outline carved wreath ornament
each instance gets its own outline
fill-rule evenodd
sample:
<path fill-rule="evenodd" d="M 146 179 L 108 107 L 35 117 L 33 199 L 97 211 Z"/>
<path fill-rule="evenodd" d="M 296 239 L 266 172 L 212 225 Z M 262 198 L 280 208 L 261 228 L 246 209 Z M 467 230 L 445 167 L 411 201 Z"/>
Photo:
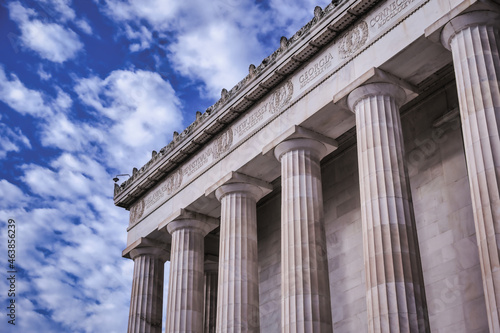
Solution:
<path fill-rule="evenodd" d="M 233 142 L 233 131 L 230 127 L 230 129 L 221 134 L 215 141 L 213 148 L 213 159 L 217 159 L 225 152 L 230 148 Z"/>
<path fill-rule="evenodd" d="M 130 213 L 130 224 L 132 224 L 139 220 L 142 216 L 144 212 L 144 208 L 145 204 L 144 203 L 144 199 L 139 201 L 138 201 L 136 205 L 131 208 Z"/>
<path fill-rule="evenodd" d="M 342 37 L 340 41 L 339 50 L 340 55 L 342 59 L 347 58 L 351 56 L 363 46 L 366 42 L 368 38 L 368 27 L 367 22 L 363 21 L 356 26 Z"/>
<path fill-rule="evenodd" d="M 280 88 L 272 95 L 271 100 L 271 107 L 270 112 L 274 114 L 275 113 L 279 111 L 291 100 L 293 93 L 293 85 L 289 79 L 284 86 Z"/>
<path fill-rule="evenodd" d="M 145 210 L 150 208 L 154 204 L 164 197 L 170 195 L 180 187 L 182 183 L 183 175 L 182 169 L 178 169 L 178 170 L 169 176 L 161 187 L 153 192 L 143 199 L 137 202 L 137 204 L 131 208 L 130 213 L 130 223 L 131 225 L 138 221 L 143 215 Z"/>

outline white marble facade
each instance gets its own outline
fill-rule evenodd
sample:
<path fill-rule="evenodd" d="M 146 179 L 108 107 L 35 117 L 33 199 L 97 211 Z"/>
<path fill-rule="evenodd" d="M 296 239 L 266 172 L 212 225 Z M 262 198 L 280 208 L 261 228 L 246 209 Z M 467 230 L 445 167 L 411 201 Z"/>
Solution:
<path fill-rule="evenodd" d="M 355 0 L 343 0 L 315 10 L 313 19 L 291 38 L 281 38 L 278 49 L 258 66 L 250 65 L 248 76 L 230 90 L 222 90 L 221 99 L 160 151 L 123 184 L 115 186 L 115 204 L 130 210 L 127 246 L 122 255 L 135 261 L 128 332 L 161 332 L 162 324 L 168 332 L 500 332 L 500 4 L 493 0 Z M 168 299 L 163 300 L 164 262 L 170 260 Z M 166 302 L 166 323 L 162 323 L 162 306 Z"/>

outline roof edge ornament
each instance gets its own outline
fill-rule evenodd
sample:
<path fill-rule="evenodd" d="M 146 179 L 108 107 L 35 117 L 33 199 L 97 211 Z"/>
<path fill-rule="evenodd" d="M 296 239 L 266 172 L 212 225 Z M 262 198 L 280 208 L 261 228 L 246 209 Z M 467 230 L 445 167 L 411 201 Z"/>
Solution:
<path fill-rule="evenodd" d="M 262 74 L 282 56 L 293 47 L 295 43 L 307 35 L 312 28 L 314 26 L 330 13 L 334 11 L 341 4 L 349 0 L 334 0 L 323 9 L 317 5 L 314 10 L 314 17 L 290 38 L 282 37 L 280 41 L 280 47 L 262 61 L 260 65 L 256 66 L 252 64 L 249 67 L 249 74 L 228 91 L 224 88 L 221 92 L 221 98 L 213 105 L 207 108 L 204 113 L 197 112 L 196 120 L 180 133 L 176 132 L 173 133 L 173 140 L 165 146 L 144 165 L 139 170 L 135 167 L 131 177 L 116 188 L 115 186 L 114 194 L 115 200 L 126 189 L 154 165 L 160 160 L 165 158 L 197 128 L 222 109 L 228 102 L 232 100 L 254 79 Z"/>

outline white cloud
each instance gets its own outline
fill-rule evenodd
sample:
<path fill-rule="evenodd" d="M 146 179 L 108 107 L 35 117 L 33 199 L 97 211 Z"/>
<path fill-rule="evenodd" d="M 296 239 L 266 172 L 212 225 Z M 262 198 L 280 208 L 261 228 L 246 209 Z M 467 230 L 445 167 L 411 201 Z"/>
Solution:
<path fill-rule="evenodd" d="M 40 64 L 38 68 L 37 73 L 39 76 L 41 80 L 46 81 L 52 78 L 52 75 L 44 70 L 43 66 Z"/>
<path fill-rule="evenodd" d="M 57 93 L 56 99 L 49 97 L 37 90 L 30 89 L 24 85 L 15 74 L 11 73 L 8 77 L 0 65 L 0 100 L 7 104 L 13 109 L 23 115 L 31 115 L 37 117 L 46 117 L 58 112 L 65 112 L 70 109 L 73 103 L 70 95 L 66 93 L 59 87 L 55 86 Z M 44 72 L 41 66 L 39 68 L 39 76 L 46 77 L 51 75 Z"/>
<path fill-rule="evenodd" d="M 53 102 L 53 106 L 58 110 L 64 112 L 70 109 L 73 103 L 73 102 L 69 94 L 65 93 L 60 87 L 56 87 L 57 93 L 57 97 Z"/>
<path fill-rule="evenodd" d="M 133 52 L 144 50 L 150 47 L 152 40 L 152 32 L 147 29 L 146 27 L 142 26 L 136 31 L 132 29 L 128 24 L 125 29 L 126 35 L 128 39 L 138 41 L 135 43 L 130 45 L 129 49 Z"/>
<path fill-rule="evenodd" d="M 132 21 L 137 18 L 141 18 L 145 19 L 153 25 L 162 27 L 170 24 L 170 22 L 178 13 L 180 8 L 184 6 L 186 1 L 169 1 L 169 2 L 162 0 L 129 0 L 125 1 L 117 0 L 105 0 L 106 6 L 101 9 L 106 12 L 107 15 L 118 21 Z"/>
<path fill-rule="evenodd" d="M 323 0 L 270 0 L 269 5 L 273 13 L 271 25 L 285 28 L 284 29 L 284 34 L 287 38 L 292 36 L 298 30 L 310 20 L 314 17 L 314 9 L 317 5 L 324 9 L 331 1 Z"/>
<path fill-rule="evenodd" d="M 194 80 L 202 80 L 206 86 L 205 92 L 212 98 L 220 98 L 221 88 L 230 89 L 248 74 L 248 67 L 251 62 L 263 55 L 257 39 L 252 35 L 242 38 L 241 33 L 232 22 L 222 21 L 216 22 L 211 22 L 209 26 L 202 26 L 198 29 L 189 31 L 179 34 L 176 41 L 168 46 L 169 56 L 175 69 L 182 75 Z"/>
<path fill-rule="evenodd" d="M 31 202 L 29 210 L 16 209 L 10 210 L 0 209 L 0 227 L 5 231 L 7 218 L 14 218 L 19 229 L 16 238 L 17 265 L 23 268 L 24 274 L 17 282 L 17 288 L 23 292 L 16 300 L 23 310 L 23 319 L 17 325 L 22 332 L 121 332 L 126 330 L 128 309 L 133 262 L 119 257 L 125 245 L 126 232 L 122 222 L 126 219 L 126 212 L 111 208 L 111 198 L 99 195 L 95 195 L 107 208 L 103 215 L 88 214 L 94 209 L 84 200 L 65 200 L 57 199 Z M 40 204 L 44 205 L 48 204 L 55 208 L 36 208 Z M 5 233 L 1 233 L 0 238 L 5 244 Z M 67 162 L 74 167 L 81 162 Z M 4 329 L 5 322 L 1 321 L 0 328 Z M 5 287 L 5 282 L 1 281 L 0 287 Z M 0 182 L 1 190 L 4 183 Z M 36 314 L 40 309 L 42 314 Z"/>
<path fill-rule="evenodd" d="M 45 146 L 55 147 L 63 150 L 72 152 L 77 151 L 81 151 L 90 146 L 91 142 L 99 142 L 102 134 L 100 130 L 96 129 L 85 123 L 76 123 L 72 121 L 64 114 L 58 114 L 58 115 L 48 118 L 42 123 L 41 140 L 42 144 Z"/>
<path fill-rule="evenodd" d="M 122 168 L 126 166 L 131 168 L 130 162 L 135 160 L 138 164 L 147 162 L 147 148 L 153 147 L 160 148 L 172 139 L 172 131 L 182 129 L 182 115 L 180 111 L 180 102 L 169 82 L 164 81 L 159 74 L 140 70 L 135 71 L 120 70 L 112 72 L 106 79 L 92 77 L 78 80 L 75 90 L 82 102 L 97 111 L 99 116 L 103 117 L 102 123 L 110 123 L 109 127 L 103 128 L 103 146 L 107 154 L 107 160 L 110 166 Z"/>
<path fill-rule="evenodd" d="M 63 153 L 46 166 L 31 164 L 20 166 L 25 175 L 21 179 L 28 187 L 32 196 L 28 197 L 20 188 L 4 180 L 0 180 L 0 195 L 5 199 L 0 204 L 0 228 L 5 229 L 5 222 L 9 218 L 15 219 L 20 231 L 16 237 L 18 264 L 25 271 L 18 283 L 18 289 L 22 291 L 22 296 L 17 299 L 23 306 L 25 320 L 19 322 L 19 328 L 24 332 L 58 332 L 62 331 L 81 332 L 120 332 L 126 330 L 127 323 L 122 319 L 127 317 L 129 304 L 133 262 L 119 257 L 125 245 L 127 212 L 121 209 L 112 207 L 112 180 L 104 165 L 87 152 L 77 153 Z M 5 244 L 5 235 L 1 233 L 0 240 Z M 2 280 L 0 287 L 6 285 Z M 40 308 L 42 315 L 37 314 Z"/>
<path fill-rule="evenodd" d="M 0 99 L 16 111 L 24 115 L 28 114 L 40 118 L 38 125 L 40 142 L 45 146 L 54 147 L 70 152 L 85 151 L 95 157 L 100 157 L 111 167 L 129 170 L 134 166 L 142 166 L 150 157 L 149 149 L 160 149 L 171 140 L 173 131 L 183 130 L 182 121 L 181 104 L 172 86 L 157 73 L 140 70 L 119 70 L 111 72 L 105 79 L 94 77 L 76 79 L 75 91 L 80 99 L 88 108 L 88 116 L 84 119 L 77 119 L 74 114 L 72 97 L 56 85 L 57 96 L 54 98 L 28 88 L 13 74 L 8 77 L 0 66 Z M 14 136 L 9 131 L 9 137 L 18 139 L 4 142 L 4 151 L 16 151 L 26 139 L 18 135 Z"/>
<path fill-rule="evenodd" d="M 80 20 L 75 21 L 75 23 L 80 29 L 81 30 L 85 33 L 89 35 L 91 35 L 93 31 L 92 32 L 92 28 L 90 25 L 87 20 L 82 19 L 78 19 Z"/>
<path fill-rule="evenodd" d="M 50 163 L 50 167 L 43 167 L 39 165 L 31 164 L 23 166 L 24 174 L 22 179 L 30 188 L 33 193 L 42 197 L 70 200 L 77 198 L 87 198 L 96 195 L 106 196 L 111 193 L 102 185 L 108 182 L 111 189 L 111 178 L 106 171 L 105 167 L 99 163 L 89 154 L 63 153 L 56 159 Z"/>
<path fill-rule="evenodd" d="M 168 57 L 174 68 L 182 75 L 194 80 L 202 80 L 207 87 L 203 92 L 214 98 L 220 97 L 220 92 L 223 87 L 230 89 L 248 73 L 248 67 L 251 62 L 260 61 L 270 50 L 260 44 L 257 37 L 262 30 L 261 23 L 264 17 L 269 17 L 268 13 L 261 12 L 258 6 L 253 3 L 242 3 L 236 4 L 231 0 L 206 1 L 194 0 L 167 2 L 158 0 L 142 1 L 129 0 L 125 2 L 112 0 L 107 0 L 104 9 L 107 15 L 122 24 L 125 36 L 131 41 L 130 50 L 139 51 L 150 47 L 154 42 L 151 37 L 153 31 L 172 34 L 174 41 L 165 47 L 168 52 Z M 193 10 L 193 8 L 203 8 L 203 10 Z M 148 25 L 140 25 L 144 20 Z"/>
<path fill-rule="evenodd" d="M 29 197 L 25 195 L 21 189 L 15 185 L 11 183 L 6 180 L 2 179 L 0 182 L 0 196 L 3 200 L 0 200 L 0 209 L 3 209 L 17 207 L 22 207 L 29 201 Z"/>
<path fill-rule="evenodd" d="M 31 148 L 30 140 L 23 134 L 19 128 L 10 128 L 6 125 L 4 123 L 0 123 L 0 159 L 4 159 L 9 152 L 18 152 L 25 148 Z"/>
<path fill-rule="evenodd" d="M 21 31 L 21 35 L 20 40 L 24 46 L 38 53 L 40 57 L 54 62 L 61 63 L 75 57 L 80 50 L 83 49 L 83 45 L 78 36 L 75 32 L 56 23 L 46 23 L 36 18 L 36 12 L 32 9 L 23 7 L 19 2 L 13 2 L 8 5 L 10 13 L 10 18 L 18 24 Z M 65 1 L 58 1 L 59 6 L 55 7 L 69 18 L 73 17 L 64 9 Z"/>
<path fill-rule="evenodd" d="M 47 96 L 39 91 L 27 88 L 18 78 L 15 74 L 11 74 L 8 78 L 0 65 L 0 100 L 7 104 L 13 109 L 23 115 L 30 115 L 40 118 L 38 125 L 40 138 L 43 145 L 54 147 L 69 151 L 79 151 L 83 149 L 90 149 L 89 145 L 93 143 L 102 143 L 106 128 L 97 128 L 82 121 L 75 121 L 70 119 L 73 103 L 71 96 L 59 87 L 55 86 L 58 95 L 54 98 Z M 12 130 L 1 127 L 0 134 L 4 139 L 0 144 L 0 158 L 3 158 L 8 151 L 18 151 L 23 146 L 30 148 L 29 142 L 25 136 L 20 133 L 18 129 Z"/>
<path fill-rule="evenodd" d="M 205 86 L 202 93 L 212 98 L 219 98 L 222 88 L 230 89 L 248 74 L 248 66 L 253 62 L 256 66 L 266 57 L 279 47 L 279 39 L 270 41 L 265 38 L 271 31 L 280 30 L 288 37 L 292 36 L 299 28 L 312 18 L 315 5 L 325 6 L 331 1 L 297 1 L 271 0 L 268 7 L 252 1 L 220 0 L 209 1 L 191 0 L 168 2 L 157 0 L 140 1 L 136 0 L 119 1 L 115 0 L 105 0 L 106 5 L 102 10 L 110 17 L 123 26 L 124 35 L 131 41 L 130 51 L 139 51 L 151 47 L 154 41 L 149 37 L 154 30 L 161 36 L 167 33 L 171 42 L 163 47 L 168 51 L 167 55 L 177 73 L 194 81 L 201 80 Z M 203 10 L 193 10 L 193 8 L 203 8 Z M 140 22 L 148 22 L 141 26 Z"/>
<path fill-rule="evenodd" d="M 52 16 L 55 20 L 56 18 L 64 22 L 70 20 L 74 20 L 76 16 L 75 11 L 71 8 L 70 3 L 71 5 L 71 0 L 39 0 L 37 4 L 46 14 Z"/>
<path fill-rule="evenodd" d="M 42 116 L 50 114 L 51 111 L 45 104 L 43 96 L 40 92 L 28 88 L 20 81 L 16 75 L 12 74 L 8 78 L 6 75 L 2 67 L 0 65 L 0 100 L 2 101 L 18 112 L 24 115 L 29 114 L 35 116 Z"/>
<path fill-rule="evenodd" d="M 25 167 L 25 175 L 22 180 L 30 186 L 32 192 L 46 198 L 54 197 L 59 198 L 74 199 L 84 197 L 91 194 L 91 191 L 88 180 L 81 173 L 77 173 L 61 169 L 59 173 L 37 165 L 29 165 Z"/>

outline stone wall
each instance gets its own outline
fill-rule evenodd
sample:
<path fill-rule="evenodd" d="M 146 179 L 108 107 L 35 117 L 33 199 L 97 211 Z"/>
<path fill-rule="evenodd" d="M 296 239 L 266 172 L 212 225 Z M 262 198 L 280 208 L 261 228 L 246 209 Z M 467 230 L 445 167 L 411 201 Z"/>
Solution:
<path fill-rule="evenodd" d="M 424 276 L 431 332 L 487 332 L 488 328 L 477 244 L 472 209 L 470 192 L 462 138 L 460 119 L 458 115 L 450 121 L 438 127 L 433 127 L 433 122 L 447 111 L 455 109 L 458 105 L 456 85 L 450 83 L 423 102 L 413 108 L 402 120 L 410 179 Z"/>
<path fill-rule="evenodd" d="M 281 197 L 280 193 L 273 193 L 269 198 L 259 205 L 257 210 L 258 232 L 258 248 L 259 270 L 260 285 L 259 286 L 260 318 L 260 328 L 261 332 L 279 332 L 281 327 L 281 225 Z"/>
<path fill-rule="evenodd" d="M 453 82 L 439 89 L 422 101 L 414 104 L 402 117 L 403 132 L 423 270 L 431 332 L 483 332 L 488 330 L 485 305 L 465 158 L 459 116 L 436 127 L 435 120 L 458 106 L 456 88 Z M 322 165 L 322 173 L 326 231 L 327 236 L 333 325 L 335 333 L 367 331 L 365 280 L 356 146 L 352 146 L 334 158 L 326 157 Z M 280 217 L 281 195 L 275 193 L 258 205 L 258 218 L 261 332 L 278 332 L 281 324 L 280 303 L 280 274 L 281 248 Z"/>

